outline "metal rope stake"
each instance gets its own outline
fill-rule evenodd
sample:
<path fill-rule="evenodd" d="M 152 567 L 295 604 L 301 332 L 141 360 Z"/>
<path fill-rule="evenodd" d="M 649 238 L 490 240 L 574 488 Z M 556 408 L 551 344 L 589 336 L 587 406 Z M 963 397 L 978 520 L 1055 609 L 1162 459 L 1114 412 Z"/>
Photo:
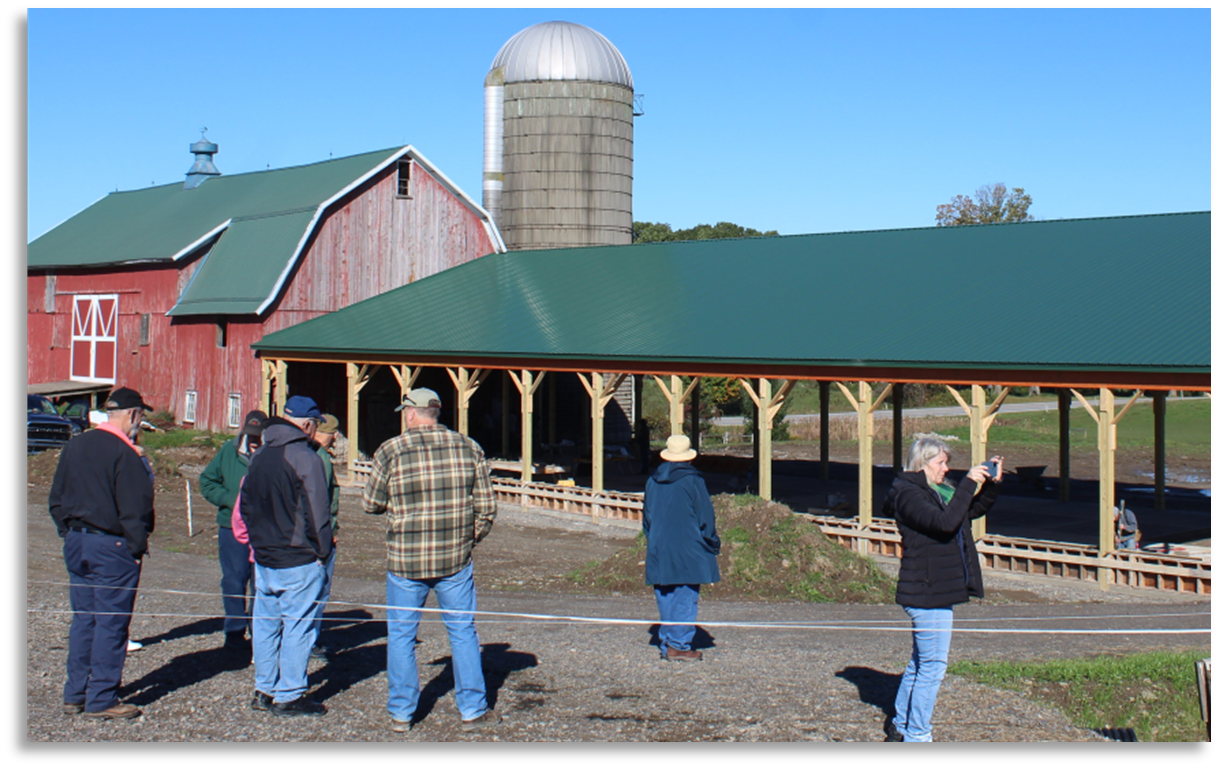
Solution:
<path fill-rule="evenodd" d="M 186 489 L 186 502 L 188 521 L 188 538 L 193 538 L 194 534 L 193 529 L 193 518 L 190 488 L 189 479 L 185 479 Z"/>

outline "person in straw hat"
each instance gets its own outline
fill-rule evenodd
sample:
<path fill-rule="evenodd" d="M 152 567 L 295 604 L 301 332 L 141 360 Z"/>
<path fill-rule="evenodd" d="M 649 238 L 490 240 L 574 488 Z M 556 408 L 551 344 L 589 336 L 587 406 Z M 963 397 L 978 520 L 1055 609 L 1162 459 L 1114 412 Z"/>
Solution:
<path fill-rule="evenodd" d="M 702 659 L 702 653 L 691 648 L 697 616 L 700 585 L 719 582 L 719 572 L 716 557 L 720 551 L 720 540 L 716 532 L 715 514 L 702 474 L 691 463 L 697 454 L 686 435 L 671 435 L 660 455 L 663 462 L 647 481 L 643 509 L 643 530 L 647 538 L 645 569 L 646 584 L 653 585 L 662 624 L 658 632 L 661 658 L 671 661 L 696 661 Z"/>

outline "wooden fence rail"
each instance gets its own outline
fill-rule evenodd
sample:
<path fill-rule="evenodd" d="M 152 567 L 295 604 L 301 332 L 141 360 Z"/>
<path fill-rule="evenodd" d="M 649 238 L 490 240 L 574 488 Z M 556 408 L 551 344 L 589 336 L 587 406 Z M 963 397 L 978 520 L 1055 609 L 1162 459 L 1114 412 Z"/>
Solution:
<path fill-rule="evenodd" d="M 1201 595 L 1211 595 L 1210 555 L 1197 554 L 1185 555 L 1152 553 L 1145 551 L 1118 551 L 1099 559 L 1097 547 L 1068 543 L 985 534 L 977 543 L 983 567 L 994 570 L 1097 583 L 1099 568 L 1109 569 L 1115 584 L 1125 587 Z M 540 482 L 523 482 L 515 478 L 493 477 L 492 484 L 499 501 L 531 508 L 587 515 L 595 519 L 642 520 L 643 494 L 605 490 L 596 494 L 593 489 Z M 861 529 L 858 520 L 799 514 L 817 524 L 829 538 L 856 552 L 870 556 L 901 557 L 901 538 L 894 522 L 888 519 L 874 519 L 870 527 Z M 348 477 L 348 485 L 363 485 L 371 469 L 371 463 L 357 462 Z"/>

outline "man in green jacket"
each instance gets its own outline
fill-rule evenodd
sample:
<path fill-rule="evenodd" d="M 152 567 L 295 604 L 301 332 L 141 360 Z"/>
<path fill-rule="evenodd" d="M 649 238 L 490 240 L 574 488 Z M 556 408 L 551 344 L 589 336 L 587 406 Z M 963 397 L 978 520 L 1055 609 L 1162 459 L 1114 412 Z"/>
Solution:
<path fill-rule="evenodd" d="M 250 558 L 249 546 L 239 542 L 234 538 L 232 528 L 232 511 L 249 464 L 250 457 L 261 444 L 263 422 L 267 417 L 263 411 L 253 410 L 246 415 L 242 429 L 238 436 L 224 444 L 200 476 L 200 485 L 203 496 L 218 509 L 218 555 L 222 573 L 221 582 L 224 611 L 225 648 L 248 655 L 252 645 L 247 635 L 250 623 L 250 614 L 247 603 L 247 591 L 252 588 L 253 567 Z"/>
<path fill-rule="evenodd" d="M 339 490 L 335 477 L 331 452 L 331 448 L 336 440 L 339 424 L 337 417 L 324 413 L 313 440 L 318 444 L 317 453 L 323 459 L 330 502 L 330 516 L 332 533 L 337 533 L 337 517 L 339 509 Z M 326 577 L 322 594 L 316 608 L 315 619 L 315 632 L 319 634 L 311 653 L 311 659 L 327 661 L 330 650 L 320 640 L 322 625 L 323 611 L 330 595 L 336 556 L 333 546 L 326 564 Z"/>

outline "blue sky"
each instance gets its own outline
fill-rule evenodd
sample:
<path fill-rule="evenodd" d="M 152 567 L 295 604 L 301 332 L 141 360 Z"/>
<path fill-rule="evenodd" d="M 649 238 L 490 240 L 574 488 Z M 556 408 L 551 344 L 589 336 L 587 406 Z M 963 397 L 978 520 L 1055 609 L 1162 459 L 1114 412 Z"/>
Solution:
<path fill-rule="evenodd" d="M 483 78 L 499 48 L 516 32 L 537 22 L 560 19 L 585 24 L 607 36 L 626 57 L 646 114 L 635 123 L 634 218 L 685 227 L 725 220 L 783 234 L 932 226 L 937 205 L 993 181 L 1024 187 L 1033 197 L 1032 215 L 1042 219 L 1210 210 L 1210 10 L 680 10 L 525 10 L 303 10 L 28 10 L 28 241 L 110 192 L 181 180 L 194 159 L 186 149 L 204 127 L 221 149 L 214 162 L 226 175 L 298 164 L 411 143 L 475 199 L 481 201 Z"/>

